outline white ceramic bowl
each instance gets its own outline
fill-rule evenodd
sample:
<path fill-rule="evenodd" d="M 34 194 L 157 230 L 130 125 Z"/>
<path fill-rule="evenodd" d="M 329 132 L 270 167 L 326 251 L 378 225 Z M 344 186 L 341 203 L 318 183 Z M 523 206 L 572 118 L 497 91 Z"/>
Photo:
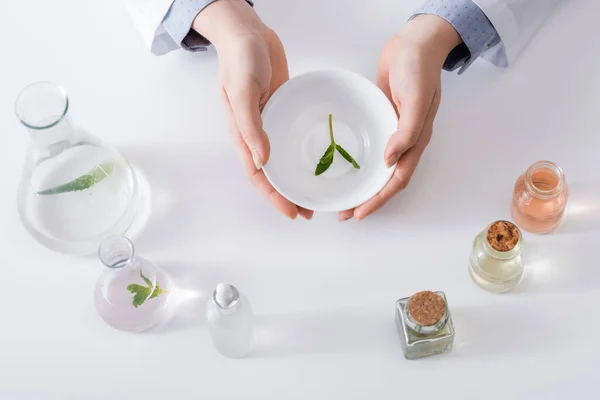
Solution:
<path fill-rule="evenodd" d="M 314 211 L 342 211 L 359 206 L 377 194 L 391 177 L 394 167 L 387 168 L 384 159 L 384 150 L 388 140 L 397 128 L 397 117 L 393 107 L 382 91 L 368 79 L 348 71 L 332 70 L 313 72 L 294 77 L 279 88 L 268 101 L 262 113 L 264 128 L 269 138 L 271 146 L 270 160 L 264 167 L 265 175 L 278 192 L 297 205 Z M 330 144 L 328 117 L 332 113 L 335 142 L 343 147 L 361 166 L 357 170 L 336 151 L 331 167 L 319 176 L 315 176 L 316 166 Z"/>

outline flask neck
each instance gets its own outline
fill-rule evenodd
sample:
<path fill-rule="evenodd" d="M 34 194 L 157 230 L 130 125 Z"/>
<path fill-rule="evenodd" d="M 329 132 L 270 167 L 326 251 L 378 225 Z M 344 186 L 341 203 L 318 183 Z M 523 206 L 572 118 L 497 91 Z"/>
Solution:
<path fill-rule="evenodd" d="M 104 265 L 112 270 L 118 270 L 126 268 L 132 268 L 136 265 L 135 260 L 135 250 L 132 242 L 124 236 L 112 236 L 105 239 L 101 244 L 98 251 L 98 256 L 100 260 Z"/>
<path fill-rule="evenodd" d="M 69 114 L 69 100 L 65 90 L 60 86 L 47 82 L 39 82 L 28 86 L 19 95 L 15 104 L 15 112 L 21 124 L 26 127 L 36 148 L 50 148 L 59 144 L 64 145 L 74 144 L 77 140 L 77 133 L 71 121 Z"/>
<path fill-rule="evenodd" d="M 558 196 L 562 193 L 565 186 L 565 178 L 562 169 L 556 164 L 550 161 L 538 161 L 530 166 L 525 173 L 525 187 L 531 196 L 540 199 L 550 199 Z"/>
<path fill-rule="evenodd" d="M 35 128 L 27 127 L 34 147 L 40 149 L 51 149 L 58 147 L 70 146 L 74 144 L 78 141 L 77 132 L 74 127 L 69 116 L 65 115 L 60 121 L 48 128 Z"/>

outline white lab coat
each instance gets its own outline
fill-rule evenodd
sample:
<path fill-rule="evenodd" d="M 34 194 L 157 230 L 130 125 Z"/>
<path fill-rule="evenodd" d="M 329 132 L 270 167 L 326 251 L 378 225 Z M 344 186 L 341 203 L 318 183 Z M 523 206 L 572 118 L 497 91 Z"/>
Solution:
<path fill-rule="evenodd" d="M 162 22 L 174 0 L 124 0 L 127 9 L 133 21 L 141 36 L 144 43 L 153 54 L 162 55 L 179 47 L 171 38 L 163 28 Z"/>
<path fill-rule="evenodd" d="M 547 18 L 562 0 L 473 0 L 482 10 L 494 26 L 501 39 L 501 43 L 482 54 L 483 58 L 497 65 L 504 66 L 509 66 L 513 64 L 539 28 Z"/>
<path fill-rule="evenodd" d="M 502 42 L 484 53 L 482 57 L 500 66 L 511 66 L 529 42 L 537 30 L 556 7 L 561 0 L 473 0 L 484 12 L 497 30 Z M 146 45 L 154 54 L 161 55 L 177 48 L 177 44 L 171 39 L 162 26 L 162 21 L 174 0 L 125 0 L 127 8 Z"/>

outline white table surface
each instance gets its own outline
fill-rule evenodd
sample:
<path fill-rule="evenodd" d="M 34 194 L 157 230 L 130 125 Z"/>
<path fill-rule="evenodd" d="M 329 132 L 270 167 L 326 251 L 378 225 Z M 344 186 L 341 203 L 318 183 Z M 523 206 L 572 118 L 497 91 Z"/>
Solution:
<path fill-rule="evenodd" d="M 289 221 L 278 215 L 246 180 L 226 129 L 217 91 L 217 60 L 213 52 L 196 55 L 178 52 L 159 58 L 147 53 L 119 0 L 88 2 L 72 0 L 1 1 L 0 130 L 3 136 L 0 152 L 0 279 L 0 399 L 371 399 L 432 398 L 449 393 L 465 398 L 564 399 L 570 395 L 592 396 L 596 392 L 600 344 L 599 340 L 600 272 L 597 255 L 600 232 L 600 70 L 598 6 L 594 0 L 571 0 L 549 19 L 513 69 L 501 70 L 479 60 L 462 76 L 444 72 L 444 95 L 433 138 L 409 187 L 380 212 L 364 221 L 339 223 L 333 214 L 317 214 L 313 221 Z M 15 198 L 28 138 L 13 116 L 13 101 L 22 87 L 35 80 L 59 81 L 70 92 L 74 120 L 118 148 L 144 171 L 152 185 L 153 213 L 137 243 L 138 253 L 160 263 L 190 295 L 168 324 L 143 334 L 122 333 L 108 327 L 96 316 L 91 295 L 102 266 L 93 258 L 74 258 L 51 252 L 36 244 L 19 223 Z M 347 68 L 374 79 L 379 51 L 388 37 L 398 30 L 419 1 L 361 1 L 349 8 L 345 0 L 257 1 L 257 12 L 283 37 L 292 74 L 329 67 Z M 466 273 L 472 238 L 491 221 L 509 217 L 508 207 L 515 179 L 532 161 L 550 158 L 564 168 L 571 190 L 566 223 L 551 236 L 526 236 L 530 260 L 523 283 L 510 294 L 494 295 L 477 288 Z M 428 288 L 447 292 L 457 331 L 453 353 L 416 361 L 404 361 L 393 322 L 394 300 Z M 252 357 L 235 361 L 222 358 L 212 349 L 203 312 L 208 293 L 220 281 L 232 282 L 250 297 L 260 327 L 258 348 Z"/>

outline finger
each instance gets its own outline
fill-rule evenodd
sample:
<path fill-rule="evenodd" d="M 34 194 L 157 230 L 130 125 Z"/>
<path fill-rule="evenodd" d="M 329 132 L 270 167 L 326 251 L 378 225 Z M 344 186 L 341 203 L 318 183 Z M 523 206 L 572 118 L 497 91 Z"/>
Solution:
<path fill-rule="evenodd" d="M 349 209 L 351 210 L 347 210 L 339 212 L 338 216 L 340 221 L 343 222 L 353 217 L 354 213 L 354 209 Z"/>
<path fill-rule="evenodd" d="M 298 207 L 298 214 L 305 219 L 308 220 L 312 219 L 313 215 L 314 215 L 314 211 L 310 210 L 300 207 Z"/>
<path fill-rule="evenodd" d="M 261 99 L 264 96 L 260 89 L 258 82 L 254 81 L 249 82 L 227 88 L 225 90 L 237 126 L 242 138 L 250 151 L 256 169 L 261 169 L 264 164 L 268 161 L 270 150 L 268 138 L 262 127 L 262 120 L 260 111 Z"/>
<path fill-rule="evenodd" d="M 252 184 L 283 214 L 291 219 L 295 219 L 298 214 L 298 207 L 286 199 L 274 189 L 267 179 L 262 170 L 258 170 L 255 166 L 251 153 L 246 143 L 241 136 L 235 121 L 232 110 L 227 100 L 226 94 L 224 92 L 223 100 L 229 126 L 229 130 L 233 139 L 240 158 L 247 175 Z"/>
<path fill-rule="evenodd" d="M 410 96 L 405 96 L 399 107 L 399 120 L 397 130 L 388 142 L 384 154 L 384 158 L 387 166 L 390 167 L 396 163 L 400 158 L 405 153 L 416 145 L 426 120 L 437 96 L 436 92 L 430 94 L 426 92 L 415 91 Z"/>
<path fill-rule="evenodd" d="M 397 165 L 391 178 L 381 191 L 376 195 L 365 203 L 355 209 L 354 213 L 354 217 L 359 220 L 363 219 L 378 210 L 392 198 L 396 194 L 407 186 L 415 170 L 424 149 L 417 147 L 413 147 L 402 156 Z"/>
<path fill-rule="evenodd" d="M 285 50 L 283 45 L 276 33 L 272 31 L 269 37 L 270 49 L 270 60 L 272 67 L 272 74 L 268 96 L 265 96 L 264 102 L 266 102 L 275 91 L 282 85 L 289 80 L 289 70 Z"/>
<path fill-rule="evenodd" d="M 285 198 L 279 193 L 275 189 L 270 183 L 262 170 L 256 169 L 250 152 L 246 147 L 244 150 L 245 143 L 242 138 L 238 136 L 238 142 L 236 146 L 240 157 L 247 173 L 248 178 L 253 185 L 284 215 L 292 219 L 296 218 L 299 212 L 298 207 Z M 305 213 L 304 215 L 309 215 Z"/>
<path fill-rule="evenodd" d="M 378 67 L 377 78 L 377 85 L 383 92 L 392 104 L 393 104 L 396 111 L 397 112 L 396 106 L 393 102 L 390 86 L 389 79 L 389 66 L 382 61 L 381 60 Z"/>
<path fill-rule="evenodd" d="M 379 209 L 385 204 L 397 193 L 402 190 L 408 185 L 424 151 L 431 139 L 434 120 L 439 106 L 440 98 L 439 94 L 434 98 L 433 105 L 424 123 L 423 131 L 419 138 L 417 145 L 406 152 L 399 160 L 393 175 L 391 179 L 377 195 L 362 205 L 356 208 L 354 212 L 354 217 L 360 220 L 366 217 Z"/>

